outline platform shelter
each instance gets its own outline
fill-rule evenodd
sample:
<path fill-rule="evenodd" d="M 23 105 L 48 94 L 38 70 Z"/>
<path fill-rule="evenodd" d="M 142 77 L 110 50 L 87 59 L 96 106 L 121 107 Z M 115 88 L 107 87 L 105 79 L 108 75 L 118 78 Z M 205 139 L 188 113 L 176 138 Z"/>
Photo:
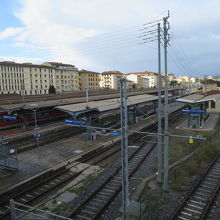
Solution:
<path fill-rule="evenodd" d="M 188 115 L 188 127 L 191 128 L 202 128 L 205 122 L 208 118 L 210 113 L 215 113 L 216 105 L 217 107 L 219 100 L 220 102 L 220 94 L 207 96 L 199 94 L 195 94 L 187 96 L 178 99 L 175 101 L 180 102 L 185 104 L 185 108 L 182 111 L 183 113 Z"/>

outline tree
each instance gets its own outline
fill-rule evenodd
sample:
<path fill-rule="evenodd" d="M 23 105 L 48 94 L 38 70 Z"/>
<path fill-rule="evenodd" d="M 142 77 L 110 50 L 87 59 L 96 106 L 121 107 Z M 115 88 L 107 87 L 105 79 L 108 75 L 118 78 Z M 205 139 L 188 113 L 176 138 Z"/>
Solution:
<path fill-rule="evenodd" d="M 56 94 L 56 90 L 54 86 L 52 85 L 50 85 L 49 90 L 49 94 Z"/>

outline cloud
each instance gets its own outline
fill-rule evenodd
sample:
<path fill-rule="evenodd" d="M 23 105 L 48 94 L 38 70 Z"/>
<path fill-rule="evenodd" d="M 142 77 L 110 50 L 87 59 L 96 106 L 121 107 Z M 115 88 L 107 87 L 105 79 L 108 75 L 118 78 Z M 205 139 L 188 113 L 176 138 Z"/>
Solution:
<path fill-rule="evenodd" d="M 146 49 L 145 47 L 140 50 L 136 47 L 127 46 L 126 50 L 116 49 L 112 48 L 113 52 L 109 53 L 110 50 L 106 49 L 94 56 L 94 53 L 98 46 L 104 45 L 106 47 L 112 45 L 111 39 L 105 43 L 102 38 L 96 38 L 99 34 L 106 33 L 112 33 L 120 39 L 122 35 L 126 35 L 132 39 L 131 32 L 134 28 L 128 33 L 127 28 L 136 27 L 146 22 L 160 18 L 166 15 L 169 8 L 171 16 L 170 19 L 171 27 L 170 34 L 174 36 L 175 40 L 170 42 L 177 47 L 179 43 L 193 64 L 194 69 L 199 72 L 203 71 L 206 65 L 205 71 L 212 71 L 217 69 L 218 63 L 210 65 L 210 58 L 203 56 L 199 59 L 198 54 L 204 54 L 208 51 L 213 54 L 217 51 L 220 51 L 220 33 L 219 12 L 220 4 L 220 0 L 196 0 L 187 2 L 184 0 L 170 0 L 166 1 L 158 0 L 153 1 L 147 0 L 67 0 L 19 0 L 19 6 L 14 13 L 23 25 L 22 30 L 16 34 L 16 40 L 15 45 L 22 47 L 22 43 L 27 50 L 29 44 L 31 50 L 24 55 L 28 56 L 41 57 L 44 61 L 51 60 L 72 63 L 81 68 L 99 69 L 104 68 L 118 69 L 125 72 L 131 72 L 137 70 L 157 70 L 157 65 L 156 58 L 152 59 L 154 51 Z M 188 70 L 179 68 L 169 60 L 169 71 L 186 74 Z M 174 56 L 177 62 L 181 62 L 180 58 Z M 80 45 L 77 51 L 75 44 Z"/>
<path fill-rule="evenodd" d="M 27 57 L 23 57 L 9 56 L 0 56 L 0 60 L 3 61 L 12 61 L 20 63 L 30 62 L 29 63 L 31 62 L 34 63 L 44 62 L 44 59 L 40 58 Z"/>
<path fill-rule="evenodd" d="M 15 27 L 10 27 L 8 28 L 7 28 L 0 32 L 0 40 L 2 40 L 16 35 L 24 31 L 24 28 L 19 27 L 13 28 Z"/>

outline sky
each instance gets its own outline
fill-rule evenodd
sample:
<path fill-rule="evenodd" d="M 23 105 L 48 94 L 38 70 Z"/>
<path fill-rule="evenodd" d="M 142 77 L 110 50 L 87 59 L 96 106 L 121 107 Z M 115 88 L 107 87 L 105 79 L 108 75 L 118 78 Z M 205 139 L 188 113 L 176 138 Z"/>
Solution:
<path fill-rule="evenodd" d="M 170 11 L 170 16 L 168 20 L 170 24 L 170 31 L 169 29 L 170 40 L 168 50 L 168 72 L 172 72 L 179 76 L 186 75 L 193 77 L 208 75 L 216 76 L 220 75 L 220 1 L 218 0 L 153 0 L 59 0 L 1 0 L 0 23 L 0 61 L 30 62 L 38 64 L 48 61 L 67 63 L 73 64 L 78 68 L 101 72 L 109 70 L 117 70 L 125 73 L 145 71 L 157 71 L 158 67 L 157 62 L 157 23 L 161 22 L 161 28 L 163 25 L 162 18 L 167 16 L 168 10 Z M 163 64 L 162 60 L 162 71 L 164 71 Z"/>

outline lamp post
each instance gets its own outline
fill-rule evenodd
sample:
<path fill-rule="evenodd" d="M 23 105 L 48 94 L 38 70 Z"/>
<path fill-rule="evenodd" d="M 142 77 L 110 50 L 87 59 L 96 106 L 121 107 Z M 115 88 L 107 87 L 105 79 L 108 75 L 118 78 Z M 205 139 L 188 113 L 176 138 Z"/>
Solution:
<path fill-rule="evenodd" d="M 38 154 L 39 152 L 39 136 L 38 129 L 39 129 L 37 125 L 37 120 L 36 113 L 39 108 L 39 105 L 35 103 L 31 104 L 29 106 L 32 111 L 33 111 L 34 115 L 35 126 L 34 130 L 36 131 L 35 134 L 37 144 Z"/>

